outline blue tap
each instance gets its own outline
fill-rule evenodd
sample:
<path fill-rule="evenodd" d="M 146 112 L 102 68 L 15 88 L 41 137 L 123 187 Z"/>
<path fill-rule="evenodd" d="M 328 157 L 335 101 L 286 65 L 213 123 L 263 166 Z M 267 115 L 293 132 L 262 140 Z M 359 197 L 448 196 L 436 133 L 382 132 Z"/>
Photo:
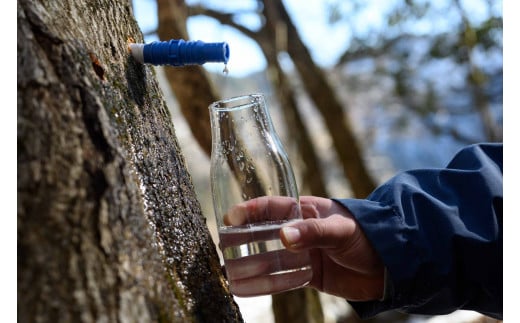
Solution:
<path fill-rule="evenodd" d="M 154 65 L 170 65 L 174 66 L 193 65 L 201 65 L 208 62 L 222 62 L 227 64 L 230 53 L 229 45 L 225 42 L 206 43 L 202 41 L 186 41 L 181 39 L 177 40 L 173 39 L 168 41 L 157 41 L 146 44 L 139 44 L 133 43 L 129 44 L 129 48 L 133 56 L 137 61 Z"/>

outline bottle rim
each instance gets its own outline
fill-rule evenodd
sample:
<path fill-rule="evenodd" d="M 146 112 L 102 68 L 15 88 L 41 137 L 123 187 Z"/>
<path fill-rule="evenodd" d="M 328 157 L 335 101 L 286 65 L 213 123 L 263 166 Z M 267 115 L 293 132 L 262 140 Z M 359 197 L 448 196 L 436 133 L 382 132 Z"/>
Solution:
<path fill-rule="evenodd" d="M 264 94 L 260 93 L 254 93 L 250 94 L 231 97 L 216 101 L 209 105 L 209 109 L 218 111 L 223 110 L 229 111 L 230 110 L 236 110 L 251 106 L 251 105 L 256 103 L 263 102 L 265 98 Z"/>

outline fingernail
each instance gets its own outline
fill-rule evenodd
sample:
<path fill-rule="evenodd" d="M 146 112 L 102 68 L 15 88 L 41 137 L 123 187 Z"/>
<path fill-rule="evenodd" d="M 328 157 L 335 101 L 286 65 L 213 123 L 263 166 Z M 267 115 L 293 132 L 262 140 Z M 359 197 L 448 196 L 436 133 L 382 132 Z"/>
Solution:
<path fill-rule="evenodd" d="M 291 227 L 286 227 L 282 228 L 282 233 L 286 241 L 289 245 L 296 245 L 298 241 L 299 241 L 301 236 L 300 232 L 297 228 Z"/>

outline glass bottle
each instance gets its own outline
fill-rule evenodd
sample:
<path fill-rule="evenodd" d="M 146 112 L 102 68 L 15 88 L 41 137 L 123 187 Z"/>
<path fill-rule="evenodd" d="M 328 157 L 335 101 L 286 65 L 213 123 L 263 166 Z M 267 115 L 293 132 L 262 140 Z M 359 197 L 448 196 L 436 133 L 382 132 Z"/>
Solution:
<path fill-rule="evenodd" d="M 287 251 L 280 240 L 280 228 L 292 221 L 300 221 L 302 218 L 297 187 L 288 157 L 275 130 L 263 94 L 251 94 L 215 102 L 209 106 L 211 123 L 212 139 L 211 166 L 210 176 L 213 202 L 219 236 L 219 246 L 222 252 L 227 276 L 232 294 L 244 297 L 272 294 L 308 285 L 312 277 L 309 252 L 295 253 Z M 277 212 L 258 212 L 262 203 Z"/>

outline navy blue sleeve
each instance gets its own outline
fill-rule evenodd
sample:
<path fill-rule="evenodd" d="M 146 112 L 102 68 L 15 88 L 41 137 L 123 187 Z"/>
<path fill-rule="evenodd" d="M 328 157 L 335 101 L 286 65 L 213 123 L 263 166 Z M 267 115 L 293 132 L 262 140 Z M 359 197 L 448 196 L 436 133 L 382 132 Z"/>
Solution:
<path fill-rule="evenodd" d="M 502 320 L 503 292 L 502 277 L 502 221 L 503 181 L 502 144 L 489 143 L 469 146 L 461 150 L 452 160 L 446 168 L 413 170 L 399 174 L 378 188 L 364 200 L 358 199 L 333 199 L 346 207 L 357 220 L 385 264 L 387 272 L 386 296 L 382 301 L 349 302 L 361 318 L 369 318 L 381 312 L 394 309 L 410 313 L 433 315 L 446 314 L 458 309 L 472 310 Z"/>

